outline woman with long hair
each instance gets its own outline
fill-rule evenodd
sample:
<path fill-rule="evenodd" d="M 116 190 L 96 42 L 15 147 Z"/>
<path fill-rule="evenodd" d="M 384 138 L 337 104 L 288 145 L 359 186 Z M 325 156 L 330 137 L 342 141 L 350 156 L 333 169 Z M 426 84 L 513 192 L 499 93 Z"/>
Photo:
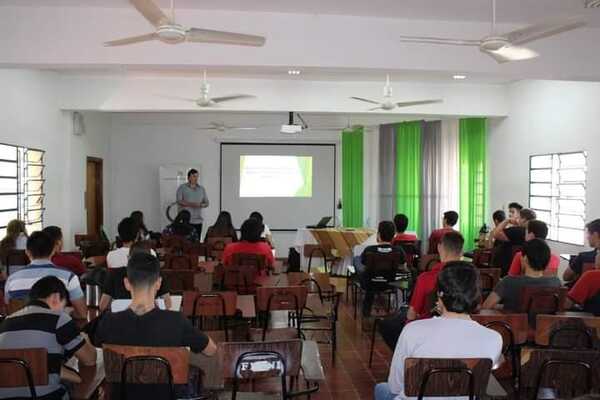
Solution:
<path fill-rule="evenodd" d="M 232 218 L 230 213 L 226 211 L 221 211 L 217 218 L 216 222 L 208 228 L 205 239 L 216 237 L 227 238 L 231 238 L 234 243 L 238 241 L 237 233 L 232 223 Z"/>
<path fill-rule="evenodd" d="M 6 264 L 6 258 L 11 250 L 22 250 L 26 249 L 27 237 L 28 239 L 25 223 L 20 220 L 14 219 L 9 222 L 6 229 L 6 235 L 0 242 L 0 276 Z"/>
<path fill-rule="evenodd" d="M 136 210 L 131 213 L 130 218 L 131 218 L 135 221 L 139 228 L 138 240 L 149 240 L 150 238 L 150 232 L 147 228 L 144 222 L 144 216 L 142 211 Z"/>
<path fill-rule="evenodd" d="M 198 236 L 197 232 L 191 224 L 190 225 L 191 216 L 190 212 L 186 210 L 181 210 L 177 215 L 174 221 L 164 230 L 163 235 L 174 235 L 183 237 L 190 241 L 199 241 L 200 239 Z"/>
<path fill-rule="evenodd" d="M 264 221 L 262 214 L 257 211 L 255 211 L 250 214 L 249 218 L 257 220 L 261 226 L 261 236 L 260 234 L 261 239 L 265 240 L 272 247 L 273 247 L 272 240 L 272 235 L 268 225 L 265 224 Z"/>

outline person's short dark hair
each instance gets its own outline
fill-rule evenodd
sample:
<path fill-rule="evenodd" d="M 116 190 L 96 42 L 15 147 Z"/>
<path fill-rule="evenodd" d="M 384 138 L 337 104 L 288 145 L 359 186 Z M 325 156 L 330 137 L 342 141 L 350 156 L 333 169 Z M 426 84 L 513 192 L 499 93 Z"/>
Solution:
<path fill-rule="evenodd" d="M 378 226 L 378 233 L 381 240 L 387 242 L 391 242 L 393 239 L 396 232 L 395 226 L 393 222 L 391 221 L 381 221 Z"/>
<path fill-rule="evenodd" d="M 551 252 L 549 247 L 545 241 L 540 239 L 534 239 L 524 243 L 522 250 L 522 255 L 526 256 L 528 260 L 530 267 L 535 270 L 540 271 L 544 271 L 549 262 L 551 257 Z"/>
<path fill-rule="evenodd" d="M 395 226 L 397 232 L 401 233 L 405 232 L 408 226 L 409 222 L 409 220 L 407 216 L 403 214 L 396 214 L 394 218 L 394 222 Z"/>
<path fill-rule="evenodd" d="M 47 298 L 53 294 L 58 293 L 61 300 L 68 300 L 68 292 L 63 282 L 58 278 L 54 276 L 46 276 L 46 277 L 39 279 L 31 288 L 28 294 L 28 300 L 31 301 L 42 300 Z"/>
<path fill-rule="evenodd" d="M 599 234 L 600 236 L 600 219 L 596 219 L 586 224 L 586 228 L 589 234 L 591 235 L 595 233 Z"/>
<path fill-rule="evenodd" d="M 50 236 L 53 241 L 54 245 L 55 244 L 60 240 L 62 240 L 63 236 L 61 228 L 57 226 L 47 226 L 41 231 L 43 232 Z"/>
<path fill-rule="evenodd" d="M 547 224 L 543 221 L 539 220 L 530 220 L 527 224 L 527 232 L 532 233 L 536 239 L 540 239 L 545 240 L 548 235 L 548 228 Z"/>
<path fill-rule="evenodd" d="M 508 206 L 509 209 L 514 209 L 519 210 L 519 211 L 523 209 L 523 206 L 517 202 L 510 202 Z"/>
<path fill-rule="evenodd" d="M 160 278 L 160 264 L 159 259 L 148 253 L 142 252 L 134 252 L 130 257 L 127 266 L 127 277 L 130 283 L 134 287 L 148 287 L 155 283 Z"/>
<path fill-rule="evenodd" d="M 54 240 L 46 233 L 42 231 L 36 231 L 31 234 L 27 240 L 27 249 L 31 255 L 35 258 L 49 258 L 52 253 L 54 249 Z"/>
<path fill-rule="evenodd" d="M 459 218 L 459 216 L 457 212 L 453 211 L 448 211 L 443 214 L 443 217 L 446 222 L 449 226 L 455 226 Z"/>
<path fill-rule="evenodd" d="M 440 245 L 448 252 L 452 254 L 462 254 L 464 245 L 464 239 L 461 233 L 453 231 L 455 232 L 448 232 L 443 235 L 440 241 Z"/>
<path fill-rule="evenodd" d="M 256 219 L 262 225 L 264 220 L 262 214 L 257 211 L 253 211 L 249 216 L 249 218 L 251 218 Z"/>
<path fill-rule="evenodd" d="M 526 221 L 529 221 L 534 220 L 537 218 L 537 214 L 531 209 L 521 209 L 519 212 L 520 217 Z"/>
<path fill-rule="evenodd" d="M 503 222 L 505 219 L 506 221 L 506 213 L 502 210 L 498 210 L 494 212 L 492 216 L 493 220 L 498 223 Z"/>
<path fill-rule="evenodd" d="M 462 261 L 448 262 L 438 275 L 437 282 L 438 295 L 444 306 L 450 312 L 469 314 L 475 311 L 480 302 L 481 294 L 478 270 L 470 263 Z"/>
<path fill-rule="evenodd" d="M 130 246 L 129 253 L 130 256 L 136 253 L 139 253 L 152 254 L 152 241 L 148 240 L 142 240 L 144 241 L 139 241 L 135 242 Z"/>
<path fill-rule="evenodd" d="M 257 242 L 261 240 L 262 226 L 258 220 L 253 218 L 249 218 L 242 224 L 241 229 L 241 240 L 251 242 Z"/>
<path fill-rule="evenodd" d="M 195 169 L 193 168 L 189 170 L 187 174 L 187 178 L 189 179 L 192 175 L 197 174 L 198 174 L 198 171 Z"/>
<path fill-rule="evenodd" d="M 134 219 L 130 217 L 126 217 L 119 223 L 118 227 L 118 231 L 119 237 L 122 241 L 126 243 L 135 241 L 137 237 L 139 230 L 139 225 Z"/>

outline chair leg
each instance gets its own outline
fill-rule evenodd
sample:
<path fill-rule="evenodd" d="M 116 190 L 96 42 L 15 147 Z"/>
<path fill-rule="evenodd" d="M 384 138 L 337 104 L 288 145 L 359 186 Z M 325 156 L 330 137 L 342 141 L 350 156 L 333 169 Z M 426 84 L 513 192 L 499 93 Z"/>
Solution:
<path fill-rule="evenodd" d="M 371 341 L 370 349 L 369 362 L 369 368 L 371 367 L 372 363 L 373 356 L 374 350 L 375 339 L 376 333 L 376 328 L 379 321 L 379 319 L 375 319 L 373 325 Z"/>

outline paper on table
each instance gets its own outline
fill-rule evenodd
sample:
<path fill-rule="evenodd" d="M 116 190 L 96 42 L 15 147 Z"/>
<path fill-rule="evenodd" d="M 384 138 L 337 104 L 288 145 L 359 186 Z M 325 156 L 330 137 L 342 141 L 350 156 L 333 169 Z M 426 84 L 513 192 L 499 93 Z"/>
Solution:
<path fill-rule="evenodd" d="M 114 313 L 126 310 L 131 303 L 131 299 L 120 299 L 111 301 L 111 311 Z M 171 296 L 171 306 L 170 311 L 180 311 L 181 307 L 182 300 L 182 296 Z M 158 307 L 163 310 L 165 309 L 165 303 L 163 299 L 156 299 L 155 302 Z"/>

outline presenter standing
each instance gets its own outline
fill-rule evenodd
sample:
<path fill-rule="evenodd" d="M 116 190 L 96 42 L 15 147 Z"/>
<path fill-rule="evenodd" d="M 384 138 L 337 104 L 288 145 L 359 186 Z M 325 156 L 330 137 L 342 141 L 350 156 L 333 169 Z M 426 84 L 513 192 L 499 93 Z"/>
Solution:
<path fill-rule="evenodd" d="M 209 201 L 204 187 L 198 184 L 198 171 L 195 169 L 189 169 L 187 176 L 188 182 L 180 186 L 177 191 L 176 197 L 179 211 L 186 210 L 190 212 L 191 216 L 190 223 L 198 233 L 198 237 L 202 237 L 202 228 L 203 224 L 202 209 L 209 206 Z"/>

